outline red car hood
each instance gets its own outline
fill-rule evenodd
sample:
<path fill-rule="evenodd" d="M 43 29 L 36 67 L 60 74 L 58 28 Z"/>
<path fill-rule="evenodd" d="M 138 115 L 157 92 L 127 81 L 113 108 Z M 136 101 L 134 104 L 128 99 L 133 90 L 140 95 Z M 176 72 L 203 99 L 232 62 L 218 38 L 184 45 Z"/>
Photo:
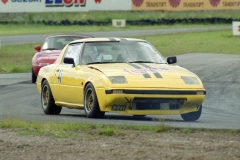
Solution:
<path fill-rule="evenodd" d="M 60 54 L 61 52 L 61 50 L 48 50 L 44 51 L 37 53 L 36 57 L 39 64 L 40 63 L 47 63 L 51 64 L 54 63 Z"/>

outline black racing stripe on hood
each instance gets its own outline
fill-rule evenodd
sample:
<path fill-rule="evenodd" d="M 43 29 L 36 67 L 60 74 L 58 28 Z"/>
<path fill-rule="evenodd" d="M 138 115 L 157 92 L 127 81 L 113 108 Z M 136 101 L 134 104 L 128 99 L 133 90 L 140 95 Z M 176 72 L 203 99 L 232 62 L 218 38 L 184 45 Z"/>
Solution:
<path fill-rule="evenodd" d="M 133 67 L 137 69 L 142 69 L 142 68 L 136 65 L 131 63 L 126 63 Z M 147 73 L 143 73 L 143 76 L 146 78 L 151 78 L 151 76 Z"/>
<path fill-rule="evenodd" d="M 151 71 L 155 76 L 157 78 L 162 78 L 161 74 L 157 72 Z M 141 65 L 145 67 L 146 68 L 153 68 L 151 67 L 146 64 L 142 63 L 138 64 Z"/>

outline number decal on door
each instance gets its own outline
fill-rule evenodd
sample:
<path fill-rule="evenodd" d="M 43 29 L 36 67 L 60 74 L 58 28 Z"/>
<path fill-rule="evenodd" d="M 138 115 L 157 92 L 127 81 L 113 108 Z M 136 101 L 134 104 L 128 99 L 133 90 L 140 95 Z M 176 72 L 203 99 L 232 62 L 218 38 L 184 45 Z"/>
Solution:
<path fill-rule="evenodd" d="M 58 78 L 58 83 L 61 83 L 62 75 L 63 69 L 59 69 Z"/>

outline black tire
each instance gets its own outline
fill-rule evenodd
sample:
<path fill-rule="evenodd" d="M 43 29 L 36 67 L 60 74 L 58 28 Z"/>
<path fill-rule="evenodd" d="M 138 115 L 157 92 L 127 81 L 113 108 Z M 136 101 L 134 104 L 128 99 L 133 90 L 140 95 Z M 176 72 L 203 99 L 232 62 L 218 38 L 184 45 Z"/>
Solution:
<path fill-rule="evenodd" d="M 32 71 L 32 83 L 36 83 L 37 76 L 34 74 L 33 69 Z"/>
<path fill-rule="evenodd" d="M 90 82 L 86 87 L 84 93 L 84 109 L 87 117 L 90 118 L 102 118 L 104 116 L 105 112 L 103 112 L 100 110 L 98 101 L 96 93 L 94 88 L 92 84 Z"/>
<path fill-rule="evenodd" d="M 194 112 L 187 113 L 185 114 L 181 114 L 181 117 L 186 121 L 195 121 L 199 119 L 201 115 L 202 111 L 202 105 L 201 105 L 198 111 Z"/>
<path fill-rule="evenodd" d="M 62 109 L 62 107 L 56 105 L 55 102 L 54 98 L 53 98 L 51 90 L 49 85 L 47 81 L 48 80 L 44 80 L 42 84 L 41 101 L 43 111 L 45 114 L 56 115 L 60 114 L 60 113 Z"/>

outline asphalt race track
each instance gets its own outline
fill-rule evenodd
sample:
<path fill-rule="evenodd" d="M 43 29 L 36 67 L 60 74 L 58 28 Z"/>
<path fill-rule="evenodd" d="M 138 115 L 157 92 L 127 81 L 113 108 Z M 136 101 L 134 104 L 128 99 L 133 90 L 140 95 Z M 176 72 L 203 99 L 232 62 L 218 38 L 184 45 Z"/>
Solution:
<path fill-rule="evenodd" d="M 207 93 L 203 106 L 203 113 L 199 120 L 195 122 L 187 122 L 183 121 L 180 115 L 149 115 L 145 117 L 135 117 L 127 115 L 123 115 L 110 113 L 106 113 L 104 119 L 90 119 L 86 118 L 83 110 L 70 109 L 64 108 L 63 109 L 60 115 L 45 115 L 41 109 L 40 96 L 37 92 L 34 84 L 31 83 L 31 73 L 11 74 L 0 74 L 0 120 L 7 119 L 18 119 L 30 121 L 40 121 L 63 122 L 78 122 L 91 123 L 114 124 L 145 125 L 159 125 L 164 124 L 176 127 L 205 128 L 232 129 L 240 129 L 240 62 L 240 55 L 230 55 L 207 53 L 190 53 L 177 56 L 178 60 L 177 64 L 184 67 L 197 74 L 202 80 Z M 122 37 L 125 35 L 122 32 Z"/>

